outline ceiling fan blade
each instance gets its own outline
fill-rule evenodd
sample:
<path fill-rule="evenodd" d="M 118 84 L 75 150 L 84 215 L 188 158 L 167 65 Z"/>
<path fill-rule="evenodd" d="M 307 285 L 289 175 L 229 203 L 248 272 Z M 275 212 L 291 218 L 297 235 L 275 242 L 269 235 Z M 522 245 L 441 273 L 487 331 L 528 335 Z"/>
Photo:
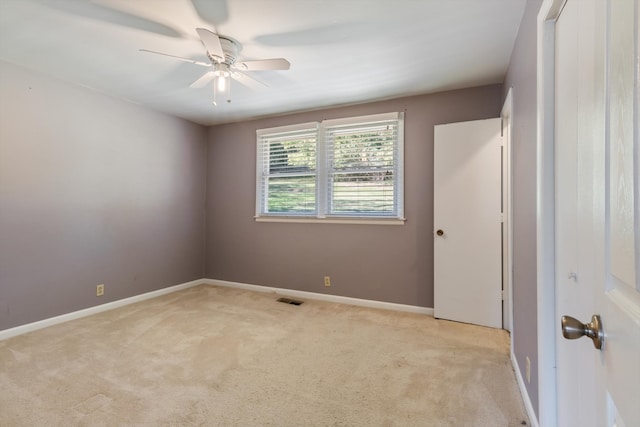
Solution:
<path fill-rule="evenodd" d="M 169 54 L 153 51 L 145 49 L 139 49 L 140 51 L 169 57 L 185 62 L 192 63 L 198 65 L 210 67 L 212 63 L 207 63 L 193 60 L 188 58 L 185 58 Z"/>
<path fill-rule="evenodd" d="M 352 22 L 338 23 L 326 26 L 319 26 L 297 31 L 291 31 L 258 36 L 254 38 L 254 42 L 270 46 L 295 46 L 324 45 L 351 41 L 370 26 L 370 22 Z"/>
<path fill-rule="evenodd" d="M 191 0 L 194 9 L 201 19 L 212 25 L 217 26 L 227 21 L 228 17 L 228 9 L 226 0 Z"/>
<path fill-rule="evenodd" d="M 198 79 L 193 83 L 189 86 L 192 88 L 201 88 L 205 86 L 210 82 L 212 81 L 214 77 L 214 73 L 212 72 L 207 72 Z"/>
<path fill-rule="evenodd" d="M 180 38 L 184 35 L 176 29 L 162 23 L 122 10 L 110 6 L 86 1 L 74 0 L 76 1 L 55 1 L 39 2 L 40 4 L 57 9 L 63 12 L 95 20 L 109 23 L 153 33 L 176 38 Z"/>
<path fill-rule="evenodd" d="M 233 65 L 238 69 L 244 71 L 252 71 L 275 70 L 290 70 L 290 63 L 286 59 L 282 58 L 272 58 L 274 59 L 253 60 L 237 62 Z"/>
<path fill-rule="evenodd" d="M 206 29 L 202 28 L 197 28 L 196 30 L 204 46 L 208 52 L 212 55 L 219 57 L 223 59 L 225 58 L 221 43 L 218 35 Z"/>

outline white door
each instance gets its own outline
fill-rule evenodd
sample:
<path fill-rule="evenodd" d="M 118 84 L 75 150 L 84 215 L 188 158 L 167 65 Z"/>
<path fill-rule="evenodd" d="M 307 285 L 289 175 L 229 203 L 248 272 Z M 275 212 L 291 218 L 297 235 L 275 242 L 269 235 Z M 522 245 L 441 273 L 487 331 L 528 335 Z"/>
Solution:
<path fill-rule="evenodd" d="M 627 426 L 640 426 L 640 208 L 640 174 L 638 96 L 638 0 L 568 0 L 556 22 L 555 151 L 555 188 L 556 230 L 555 249 L 556 317 L 558 324 L 556 343 L 557 379 L 557 426 Z M 600 316 L 604 334 L 604 345 L 599 351 L 588 337 L 568 341 L 561 333 L 560 316 L 571 316 L 587 324 L 595 313 Z"/>
<path fill-rule="evenodd" d="M 498 328 L 502 327 L 502 313 L 501 178 L 501 121 L 497 118 L 492 119 L 435 126 L 434 161 L 434 317 Z"/>

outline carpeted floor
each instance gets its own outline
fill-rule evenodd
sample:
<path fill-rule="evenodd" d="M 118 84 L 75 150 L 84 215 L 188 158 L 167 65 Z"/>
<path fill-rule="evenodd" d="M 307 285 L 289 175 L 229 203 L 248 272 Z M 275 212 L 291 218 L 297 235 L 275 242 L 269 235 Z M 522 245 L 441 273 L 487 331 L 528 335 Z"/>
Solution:
<path fill-rule="evenodd" d="M 397 426 L 520 426 L 528 422 L 509 359 L 508 335 L 505 331 L 439 320 L 424 315 L 387 311 L 309 300 L 299 307 L 276 302 L 279 295 L 202 285 L 168 295 L 0 341 L 0 426 Z"/>

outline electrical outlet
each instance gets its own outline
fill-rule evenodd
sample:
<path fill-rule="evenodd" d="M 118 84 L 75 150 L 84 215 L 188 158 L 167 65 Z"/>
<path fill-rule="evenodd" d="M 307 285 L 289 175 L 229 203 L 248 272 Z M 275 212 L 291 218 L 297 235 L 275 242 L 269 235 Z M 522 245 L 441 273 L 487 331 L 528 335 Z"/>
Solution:
<path fill-rule="evenodd" d="M 103 296 L 104 294 L 104 284 L 98 284 L 96 288 L 96 296 Z"/>
<path fill-rule="evenodd" d="M 529 358 L 527 355 L 526 360 L 526 377 L 527 383 L 529 383 L 530 385 L 531 377 L 531 363 Z"/>
<path fill-rule="evenodd" d="M 324 284 L 326 287 L 330 287 L 331 285 L 330 276 L 324 276 Z"/>

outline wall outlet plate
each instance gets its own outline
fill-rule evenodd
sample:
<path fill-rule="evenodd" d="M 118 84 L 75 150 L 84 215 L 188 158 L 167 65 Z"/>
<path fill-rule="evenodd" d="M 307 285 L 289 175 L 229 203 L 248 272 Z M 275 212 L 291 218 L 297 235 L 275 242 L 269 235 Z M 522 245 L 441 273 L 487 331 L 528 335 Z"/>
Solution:
<path fill-rule="evenodd" d="M 324 284 L 326 287 L 330 287 L 331 285 L 330 276 L 324 276 Z"/>
<path fill-rule="evenodd" d="M 96 288 L 96 296 L 103 296 L 104 294 L 104 284 L 98 284 Z"/>

